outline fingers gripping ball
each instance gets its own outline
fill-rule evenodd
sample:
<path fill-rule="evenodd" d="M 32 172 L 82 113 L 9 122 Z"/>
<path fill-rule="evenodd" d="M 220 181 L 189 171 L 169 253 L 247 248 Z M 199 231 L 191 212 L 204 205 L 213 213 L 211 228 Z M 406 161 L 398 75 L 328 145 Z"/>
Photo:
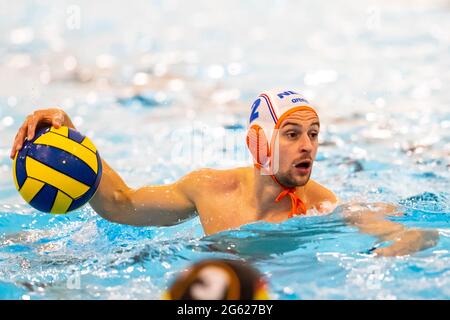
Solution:
<path fill-rule="evenodd" d="M 13 176 L 16 188 L 24 199 L 33 207 L 44 212 L 59 214 L 70 212 L 82 206 L 92 198 L 98 187 L 102 173 L 101 159 L 95 147 L 91 141 L 76 131 L 65 126 L 58 128 L 49 127 L 39 130 L 31 141 L 25 140 L 23 147 L 15 156 L 13 164 Z"/>

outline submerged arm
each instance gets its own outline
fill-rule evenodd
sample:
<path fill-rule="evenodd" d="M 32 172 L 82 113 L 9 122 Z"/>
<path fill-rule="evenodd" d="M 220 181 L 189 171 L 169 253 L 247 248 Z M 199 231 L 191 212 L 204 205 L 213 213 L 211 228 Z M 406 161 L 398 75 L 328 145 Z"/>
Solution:
<path fill-rule="evenodd" d="M 439 238 L 438 232 L 433 230 L 413 229 L 409 229 L 399 223 L 386 220 L 386 215 L 395 211 L 395 207 L 387 204 L 378 204 L 377 210 L 374 210 L 356 205 L 352 205 L 344 210 L 345 221 L 349 224 L 356 227 L 362 232 L 377 237 L 380 242 L 385 241 L 389 241 L 393 242 L 389 246 L 375 249 L 373 252 L 380 256 L 397 256 L 406 255 L 435 246 Z"/>

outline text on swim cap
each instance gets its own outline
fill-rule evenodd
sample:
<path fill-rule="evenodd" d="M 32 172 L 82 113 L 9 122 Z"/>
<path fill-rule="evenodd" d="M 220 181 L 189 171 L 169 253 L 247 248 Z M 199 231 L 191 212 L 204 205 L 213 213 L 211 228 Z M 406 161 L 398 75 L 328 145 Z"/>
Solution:
<path fill-rule="evenodd" d="M 304 102 L 309 104 L 309 103 L 306 99 L 302 98 L 295 98 L 291 100 L 293 103 Z"/>
<path fill-rule="evenodd" d="M 298 94 L 298 93 L 291 91 L 287 91 L 283 92 L 276 95 L 281 99 L 282 99 L 286 96 L 288 96 L 292 94 Z"/>
<path fill-rule="evenodd" d="M 281 99 L 282 99 L 286 96 L 288 96 L 294 94 L 299 94 L 293 91 L 286 91 L 278 94 L 276 95 Z M 291 99 L 292 103 L 304 102 L 309 104 L 309 103 L 306 99 L 302 98 L 293 98 L 295 99 Z"/>

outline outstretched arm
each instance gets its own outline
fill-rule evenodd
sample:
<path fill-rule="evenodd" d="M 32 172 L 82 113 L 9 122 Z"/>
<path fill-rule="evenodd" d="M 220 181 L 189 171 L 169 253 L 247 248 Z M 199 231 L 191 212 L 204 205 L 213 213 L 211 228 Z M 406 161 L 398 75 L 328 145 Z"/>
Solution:
<path fill-rule="evenodd" d="M 345 206 L 343 212 L 346 222 L 353 226 L 357 227 L 360 231 L 376 237 L 381 241 L 390 241 L 392 242 L 389 246 L 373 250 L 378 256 L 397 256 L 406 255 L 435 246 L 439 238 L 438 232 L 433 230 L 408 229 L 402 224 L 386 220 L 386 216 L 395 212 L 396 207 L 391 205 L 381 203 L 377 203 L 374 210 L 357 204 L 352 204 Z"/>
<path fill-rule="evenodd" d="M 129 188 L 121 178 L 106 162 L 102 160 L 103 171 L 100 184 L 94 196 L 90 201 L 91 206 L 100 216 L 111 221 L 119 223 L 140 226 L 146 225 L 163 226 L 176 224 L 192 216 L 196 210 L 194 201 L 196 186 L 201 179 L 200 171 L 191 173 L 175 183 L 163 186 L 151 186 L 135 189 Z M 63 110 L 56 108 L 51 108 L 36 111 L 27 117 L 16 136 L 11 151 L 10 157 L 13 158 L 17 151 L 21 149 L 26 136 L 30 141 L 35 134 L 36 128 L 51 125 L 57 128 L 65 126 L 76 129 L 69 117 Z"/>
<path fill-rule="evenodd" d="M 139 226 L 166 226 L 176 224 L 194 215 L 196 210 L 192 190 L 194 189 L 196 172 L 187 175 L 175 183 L 161 186 L 148 186 L 137 189 L 129 188 L 117 173 L 104 161 L 102 161 L 103 169 L 102 179 L 95 196 L 91 199 L 90 204 L 95 211 L 101 216 L 106 219 L 118 223 Z"/>

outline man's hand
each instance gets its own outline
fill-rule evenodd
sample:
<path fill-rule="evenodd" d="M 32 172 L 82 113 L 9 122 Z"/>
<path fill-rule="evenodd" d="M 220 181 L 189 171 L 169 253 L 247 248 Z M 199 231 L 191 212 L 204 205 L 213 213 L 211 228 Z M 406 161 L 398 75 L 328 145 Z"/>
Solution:
<path fill-rule="evenodd" d="M 397 256 L 406 255 L 435 246 L 438 243 L 439 235 L 437 231 L 416 229 L 407 229 L 403 224 L 387 220 L 385 216 L 398 216 L 403 214 L 399 208 L 393 205 L 381 203 L 365 204 L 352 203 L 342 206 L 342 215 L 347 223 L 358 228 L 362 232 L 376 237 L 381 241 L 392 241 L 392 244 L 387 247 L 379 248 L 373 251 L 379 256 Z"/>
<path fill-rule="evenodd" d="M 377 255 L 386 257 L 391 256 L 399 256 L 406 255 L 422 250 L 432 247 L 436 245 L 439 239 L 439 232 L 432 230 L 428 230 L 410 229 L 402 232 L 392 237 L 393 242 L 390 246 L 373 250 Z"/>
<path fill-rule="evenodd" d="M 63 110 L 56 108 L 46 109 L 38 110 L 27 116 L 23 124 L 18 131 L 14 140 L 10 155 L 10 158 L 13 159 L 17 151 L 21 150 L 25 137 L 29 140 L 33 139 L 36 129 L 43 127 L 47 125 L 51 125 L 57 129 L 62 126 L 66 126 L 75 129 L 73 124 L 68 116 Z"/>

